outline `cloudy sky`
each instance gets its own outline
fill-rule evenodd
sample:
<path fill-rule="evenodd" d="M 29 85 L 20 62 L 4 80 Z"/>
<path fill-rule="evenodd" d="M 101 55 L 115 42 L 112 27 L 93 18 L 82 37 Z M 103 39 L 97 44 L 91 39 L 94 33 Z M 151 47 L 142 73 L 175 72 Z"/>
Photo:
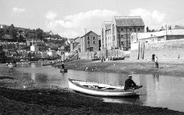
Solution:
<path fill-rule="evenodd" d="M 147 26 L 151 29 L 160 29 L 162 26 L 167 24 L 173 27 L 176 25 L 184 25 L 184 10 L 183 3 L 184 5 L 184 0 L 0 0 L 0 24 L 10 25 L 13 24 L 15 25 L 13 26 L 34 29 L 40 28 L 46 31 L 51 31 L 55 34 L 61 35 L 62 37 L 73 38 L 84 35 L 86 29 L 86 33 L 91 30 L 100 35 L 101 26 L 103 21 L 112 21 L 112 16 L 141 16 L 146 26 Z"/>

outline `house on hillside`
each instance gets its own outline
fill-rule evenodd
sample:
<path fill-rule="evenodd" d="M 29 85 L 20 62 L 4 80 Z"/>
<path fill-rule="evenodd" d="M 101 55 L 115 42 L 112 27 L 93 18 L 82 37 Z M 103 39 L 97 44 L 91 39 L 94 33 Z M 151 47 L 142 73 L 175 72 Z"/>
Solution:
<path fill-rule="evenodd" d="M 46 51 L 47 49 L 47 47 L 44 41 L 38 40 L 27 40 L 27 45 L 30 46 L 30 51 L 36 52 L 39 51 Z"/>

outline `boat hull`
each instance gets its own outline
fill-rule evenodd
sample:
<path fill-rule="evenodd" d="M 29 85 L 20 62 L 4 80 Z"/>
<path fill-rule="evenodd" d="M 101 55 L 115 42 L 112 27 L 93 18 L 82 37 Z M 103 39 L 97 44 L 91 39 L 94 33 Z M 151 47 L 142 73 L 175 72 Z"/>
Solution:
<path fill-rule="evenodd" d="M 118 89 L 114 88 L 113 91 L 111 87 L 111 89 L 104 89 L 106 90 L 102 89 L 96 89 L 88 87 L 82 86 L 73 82 L 74 80 L 72 79 L 67 80 L 69 81 L 69 88 L 70 88 L 75 91 L 78 92 L 85 94 L 96 96 L 112 97 L 126 97 L 133 96 L 137 96 L 137 94 L 133 91 L 135 90 L 126 91 L 123 89 Z"/>

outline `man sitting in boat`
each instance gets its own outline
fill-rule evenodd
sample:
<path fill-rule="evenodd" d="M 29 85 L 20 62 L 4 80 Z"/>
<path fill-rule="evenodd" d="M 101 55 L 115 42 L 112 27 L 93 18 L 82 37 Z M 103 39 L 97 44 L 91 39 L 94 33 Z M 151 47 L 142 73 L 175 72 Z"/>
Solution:
<path fill-rule="evenodd" d="M 137 87 L 136 83 L 132 80 L 132 75 L 129 75 L 127 80 L 125 81 L 125 85 L 124 90 L 133 89 Z"/>

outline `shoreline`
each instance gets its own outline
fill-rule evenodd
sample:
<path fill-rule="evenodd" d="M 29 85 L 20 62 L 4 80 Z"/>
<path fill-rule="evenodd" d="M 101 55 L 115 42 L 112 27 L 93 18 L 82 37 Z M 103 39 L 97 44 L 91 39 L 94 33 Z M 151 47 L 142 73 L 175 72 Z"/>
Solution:
<path fill-rule="evenodd" d="M 85 71 L 96 72 L 100 71 L 101 72 L 118 73 L 131 74 L 133 73 L 138 74 L 155 74 L 173 76 L 177 76 L 184 77 L 184 70 L 183 72 L 184 65 L 184 61 L 180 60 L 176 61 L 169 61 L 171 60 L 165 61 L 160 61 L 159 64 L 159 68 L 155 68 L 155 66 L 154 62 L 150 61 L 140 60 L 133 60 L 135 61 L 129 60 L 110 61 L 101 62 L 101 61 L 82 60 L 75 60 L 77 61 L 66 62 L 65 64 L 68 69 L 78 70 Z"/>
<path fill-rule="evenodd" d="M 107 103 L 103 102 L 97 98 L 89 96 L 85 96 L 74 92 L 67 89 L 61 89 L 56 86 L 50 86 L 36 83 L 32 81 L 21 81 L 17 79 L 12 76 L 14 79 L 3 77 L 1 74 L 0 79 L 0 114 L 33 114 L 37 115 L 44 114 L 57 114 L 55 115 L 64 114 L 76 114 L 74 115 L 89 114 L 103 115 L 110 114 L 132 114 L 130 115 L 138 114 L 142 115 L 153 114 L 164 115 L 173 114 L 184 115 L 184 112 L 181 112 L 167 109 L 166 108 L 143 106 L 125 104 Z M 161 72 L 153 68 L 153 63 L 149 62 L 136 62 L 120 61 L 107 61 L 102 63 L 97 61 L 83 60 L 78 60 L 76 61 L 66 62 L 66 68 L 71 69 L 98 72 L 96 71 L 108 72 L 112 72 L 129 73 L 126 71 L 130 70 L 138 73 L 141 72 L 148 72 L 151 70 L 156 70 L 153 72 Z M 163 67 L 162 71 L 169 68 L 175 67 L 179 68 L 180 66 L 184 67 L 184 64 L 164 64 L 166 65 L 160 63 L 161 67 Z M 0 72 L 5 75 L 8 70 L 1 65 L 0 68 Z M 168 72 L 169 76 L 172 72 Z M 5 68 L 7 70 L 1 70 Z M 143 69 L 145 71 L 139 71 Z M 24 87 L 25 83 L 27 87 Z M 88 69 L 85 68 L 88 67 Z"/>

